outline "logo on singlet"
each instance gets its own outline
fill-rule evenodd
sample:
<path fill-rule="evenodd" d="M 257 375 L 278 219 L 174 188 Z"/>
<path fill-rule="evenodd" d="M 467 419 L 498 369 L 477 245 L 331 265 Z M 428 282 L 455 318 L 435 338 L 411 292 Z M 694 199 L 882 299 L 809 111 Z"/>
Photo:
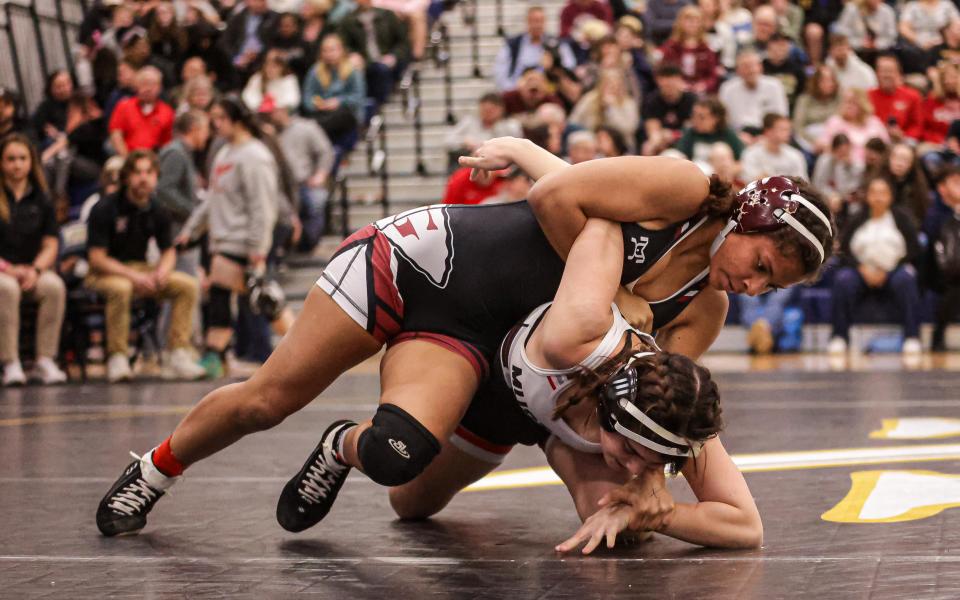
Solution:
<path fill-rule="evenodd" d="M 401 456 L 406 459 L 410 458 L 406 445 L 403 441 L 390 438 L 388 441 L 391 447 Z"/>
<path fill-rule="evenodd" d="M 632 254 L 627 257 L 627 260 L 631 260 L 638 264 L 643 264 L 645 261 L 644 251 L 649 242 L 649 238 L 646 236 L 640 236 L 639 241 L 634 237 L 632 235 L 630 239 L 634 246 Z"/>
<path fill-rule="evenodd" d="M 518 367 L 514 365 L 512 368 L 511 379 L 513 390 L 515 394 L 518 398 L 522 398 L 524 396 L 521 382 L 520 377 L 522 374 L 522 370 Z"/>

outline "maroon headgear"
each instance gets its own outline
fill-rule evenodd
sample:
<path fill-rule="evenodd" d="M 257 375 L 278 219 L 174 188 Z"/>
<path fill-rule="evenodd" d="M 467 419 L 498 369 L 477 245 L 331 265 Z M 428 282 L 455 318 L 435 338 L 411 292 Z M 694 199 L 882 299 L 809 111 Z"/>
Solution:
<path fill-rule="evenodd" d="M 735 213 L 721 235 L 725 236 L 731 230 L 738 233 L 758 233 L 774 231 L 784 226 L 791 226 L 817 249 L 822 264 L 825 255 L 823 245 L 809 230 L 804 224 L 792 216 L 802 207 L 810 211 L 822 221 L 832 236 L 832 229 L 829 218 L 815 205 L 800 194 L 799 187 L 789 179 L 780 175 L 753 181 L 735 195 Z"/>

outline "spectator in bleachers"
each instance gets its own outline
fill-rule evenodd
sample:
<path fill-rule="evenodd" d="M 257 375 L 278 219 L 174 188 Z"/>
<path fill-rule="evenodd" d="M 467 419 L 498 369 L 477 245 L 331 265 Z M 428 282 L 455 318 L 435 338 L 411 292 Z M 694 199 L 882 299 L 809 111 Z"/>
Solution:
<path fill-rule="evenodd" d="M 776 343 L 783 338 L 784 330 L 785 312 L 790 304 L 794 303 L 795 297 L 794 290 L 776 290 L 770 293 L 754 296 L 743 294 L 736 295 L 736 300 L 739 304 L 741 324 L 748 328 L 747 342 L 751 352 L 757 355 L 766 355 L 776 350 L 786 351 Z"/>
<path fill-rule="evenodd" d="M 788 0 L 770 0 L 770 6 L 774 9 L 777 20 L 777 30 L 783 33 L 793 42 L 798 44 L 801 43 L 802 31 L 805 18 L 803 11 L 798 5 Z"/>
<path fill-rule="evenodd" d="M 127 32 L 136 26 L 135 15 L 132 5 L 128 5 L 122 1 L 116 3 L 112 8 L 110 15 L 110 21 L 106 28 L 101 31 L 98 42 L 95 37 L 91 38 L 95 45 L 98 45 L 104 49 L 113 53 L 118 59 L 122 59 L 121 39 Z"/>
<path fill-rule="evenodd" d="M 619 130 L 610 126 L 607 125 L 598 127 L 595 133 L 596 135 L 598 152 L 601 156 L 606 158 L 622 156 L 628 154 L 630 149 L 626 139 Z"/>
<path fill-rule="evenodd" d="M 717 143 L 723 143 L 731 147 L 735 158 L 739 160 L 744 147 L 743 141 L 737 135 L 727 124 L 726 119 L 727 112 L 723 104 L 717 99 L 713 97 L 706 97 L 697 101 L 693 108 L 690 128 L 686 128 L 677 143 L 676 148 L 689 159 L 702 164 L 708 162 L 712 146 Z"/>
<path fill-rule="evenodd" d="M 563 66 L 562 60 L 556 48 L 544 52 L 542 59 L 542 69 L 549 84 L 563 103 L 564 110 L 570 110 L 581 97 L 585 87 L 578 73 L 581 69 L 575 71 Z M 619 51 L 616 57 L 620 57 Z M 629 75 L 633 76 L 632 70 Z M 616 63 L 621 65 L 625 63 Z"/>
<path fill-rule="evenodd" d="M 272 38 L 271 49 L 278 52 L 293 73 L 298 83 L 303 80 L 310 65 L 317 55 L 316 46 L 306 42 L 303 37 L 300 17 L 294 13 L 286 12 L 279 15 L 276 30 Z M 304 8 L 307 3 L 303 3 Z"/>
<path fill-rule="evenodd" d="M 164 377 L 194 379 L 204 376 L 204 370 L 193 362 L 190 352 L 190 337 L 193 313 L 198 297 L 198 286 L 194 278 L 174 270 L 176 251 L 171 244 L 171 221 L 155 200 L 158 172 L 158 163 L 155 155 L 147 150 L 133 150 L 127 155 L 121 175 L 121 188 L 117 193 L 103 198 L 92 209 L 88 223 L 87 247 L 91 271 L 84 283 L 106 298 L 107 377 L 111 383 L 132 378 L 128 356 L 131 302 L 134 296 L 163 298 L 172 302 L 172 313 L 167 342 L 170 358 L 164 366 Z M 147 264 L 147 245 L 152 237 L 162 253 L 159 262 L 153 266 Z"/>
<path fill-rule="evenodd" d="M 550 91 L 545 75 L 537 69 L 532 67 L 525 70 L 518 82 L 517 88 L 502 94 L 506 116 L 521 115 L 535 111 L 541 105 L 547 103 L 562 104 L 561 99 L 555 94 Z"/>
<path fill-rule="evenodd" d="M 328 192 L 327 187 L 335 165 L 335 152 L 328 137 L 316 122 L 299 116 L 282 107 L 276 107 L 269 115 L 270 121 L 277 131 L 277 138 L 299 195 L 299 217 L 302 223 L 301 250 L 311 251 L 320 240 L 326 227 L 325 212 Z"/>
<path fill-rule="evenodd" d="M 67 70 L 59 70 L 50 74 L 46 81 L 43 99 L 35 110 L 31 118 L 33 129 L 39 137 L 41 151 L 51 144 L 66 131 L 68 119 L 69 104 L 74 95 L 74 87 L 73 78 Z"/>
<path fill-rule="evenodd" d="M 593 44 L 590 53 L 590 62 L 578 68 L 579 77 L 578 82 L 583 90 L 591 90 L 596 86 L 603 71 L 609 69 L 621 70 L 624 75 L 628 91 L 633 98 L 641 99 L 641 86 L 635 71 L 629 67 L 629 54 L 623 51 L 619 43 L 613 35 L 606 35 Z"/>
<path fill-rule="evenodd" d="M 206 77 L 198 77 L 193 79 L 185 85 L 183 102 L 177 108 L 178 115 L 190 110 L 196 110 L 207 111 L 218 96 L 212 80 Z"/>
<path fill-rule="evenodd" d="M 945 62 L 957 64 L 960 60 L 960 20 L 953 20 L 942 30 L 943 42 L 935 46 L 928 51 L 928 68 L 937 66 L 941 62 Z"/>
<path fill-rule="evenodd" d="M 876 172 L 883 168 L 886 163 L 889 147 L 888 140 L 886 141 L 880 137 L 875 137 L 867 140 L 863 148 L 863 161 L 865 173 Z"/>
<path fill-rule="evenodd" d="M 774 34 L 778 33 L 779 29 L 778 17 L 775 10 L 768 4 L 762 4 L 753 9 L 752 16 L 752 28 L 749 43 L 741 43 L 738 50 L 742 52 L 747 49 L 753 50 L 759 54 L 761 58 L 765 57 L 768 43 Z"/>
<path fill-rule="evenodd" d="M 742 6 L 741 0 L 717 0 L 719 4 L 719 10 L 716 20 L 728 26 L 733 33 L 735 44 L 733 54 L 727 57 L 724 66 L 730 70 L 734 70 L 736 63 L 736 54 L 739 49 L 750 44 L 753 38 L 753 15 L 750 10 Z"/>
<path fill-rule="evenodd" d="M 36 135 L 24 113 L 22 102 L 19 94 L 11 89 L 0 87 L 0 138 L 12 133 L 19 133 L 25 136 L 35 144 L 36 142 Z"/>
<path fill-rule="evenodd" d="M 670 36 L 679 13 L 686 6 L 691 4 L 691 0 L 664 0 L 655 2 L 647 2 L 644 17 L 649 30 L 650 37 L 655 45 L 659 46 Z M 560 35 L 566 35 L 562 30 Z"/>
<path fill-rule="evenodd" d="M 199 4 L 192 4 L 187 7 L 182 23 L 187 37 L 187 48 L 184 55 L 189 57 L 201 55 L 209 68 L 211 77 L 221 89 L 225 89 L 232 84 L 229 74 L 232 68 L 232 60 L 223 47 L 217 44 L 220 34 L 219 26 L 221 22 L 215 11 L 212 18 L 209 13 L 198 8 Z M 217 73 L 225 74 L 222 78 L 214 77 Z"/>
<path fill-rule="evenodd" d="M 737 41 L 736 36 L 730 23 L 722 19 L 720 13 L 721 5 L 720 0 L 699 0 L 698 5 L 701 11 L 707 43 L 713 51 L 717 53 L 720 64 L 726 69 L 732 70 L 735 66 L 737 47 Z"/>
<path fill-rule="evenodd" d="M 930 77 L 932 88 L 923 102 L 924 123 L 921 132 L 920 140 L 925 143 L 921 152 L 934 150 L 945 143 L 950 124 L 960 118 L 960 70 L 956 63 L 941 62 L 936 69 L 931 69 Z"/>
<path fill-rule="evenodd" d="M 859 187 L 863 176 L 864 170 L 863 164 L 854 161 L 850 139 L 845 134 L 841 133 L 834 136 L 828 152 L 822 153 L 817 159 L 812 176 L 811 183 L 824 194 L 833 213 L 838 214 L 844 211 L 845 203 Z"/>
<path fill-rule="evenodd" d="M 923 169 L 913 147 L 905 143 L 895 143 L 890 147 L 886 161 L 880 173 L 892 183 L 894 195 L 894 206 L 912 217 L 915 226 L 919 227 L 926 215 L 929 204 L 929 186 Z"/>
<path fill-rule="evenodd" d="M 546 14 L 541 6 L 531 6 L 527 11 L 526 21 L 527 27 L 526 33 L 507 38 L 494 59 L 493 70 L 494 83 L 499 91 L 504 92 L 515 89 L 523 72 L 532 67 L 541 67 L 543 60 L 543 54 L 549 50 L 554 50 L 560 58 L 562 67 L 573 70 L 576 66 L 576 59 L 568 44 L 559 40 L 546 32 Z"/>
<path fill-rule="evenodd" d="M 571 112 L 569 121 L 592 131 L 603 125 L 609 125 L 619 130 L 626 140 L 634 140 L 639 122 L 638 100 L 629 95 L 622 69 L 608 69 L 602 72 L 595 88 L 583 96 Z"/>
<path fill-rule="evenodd" d="M 487 140 L 496 137 L 522 137 L 522 131 L 519 122 L 513 118 L 505 118 L 503 100 L 500 95 L 494 92 L 488 92 L 479 99 L 477 114 L 469 114 L 462 117 L 452 129 L 447 133 L 445 141 L 448 157 L 449 173 L 458 168 L 457 160 L 460 156 L 469 155 L 480 145 Z"/>
<path fill-rule="evenodd" d="M 568 122 L 566 113 L 558 103 L 544 103 L 535 111 L 532 121 L 532 128 L 542 130 L 543 143 L 537 143 L 558 157 L 566 154 L 567 139 L 572 132 L 581 130 L 580 126 Z M 525 127 L 525 136 L 532 140 L 536 137 Z"/>
<path fill-rule="evenodd" d="M 269 99 L 273 106 L 277 106 L 296 111 L 301 102 L 300 86 L 296 77 L 286 62 L 281 52 L 270 48 L 265 54 L 261 67 L 248 81 L 242 92 L 242 98 L 248 109 L 253 112 L 258 112 L 263 104 Z"/>
<path fill-rule="evenodd" d="M 161 0 L 155 3 L 145 19 L 147 23 L 147 35 L 152 59 L 164 63 L 161 70 L 176 73 L 184 59 L 187 46 L 187 34 L 179 24 L 173 6 L 171 2 Z"/>
<path fill-rule="evenodd" d="M 815 68 L 812 76 L 807 82 L 805 91 L 798 97 L 793 110 L 793 125 L 797 141 L 806 150 L 812 152 L 818 143 L 826 121 L 839 110 L 841 95 L 836 75 L 831 67 L 822 64 Z"/>
<path fill-rule="evenodd" d="M 423 60 L 428 36 L 428 18 L 429 0 L 372 0 L 375 7 L 391 11 L 401 18 L 406 25 L 410 46 L 410 53 L 413 61 Z"/>
<path fill-rule="evenodd" d="M 720 87 L 719 98 L 727 110 L 727 119 L 731 128 L 739 132 L 744 132 L 747 137 L 758 134 L 762 126 L 763 116 L 769 113 L 789 115 L 789 107 L 783 87 L 779 80 L 763 74 L 761 58 L 754 50 L 744 50 L 738 56 L 737 61 L 736 76 L 728 80 Z"/>
<path fill-rule="evenodd" d="M 944 41 L 941 32 L 951 21 L 960 20 L 960 12 L 951 0 L 912 0 L 904 5 L 899 18 L 899 32 L 903 43 L 899 49 L 899 53 L 904 69 L 908 73 L 922 72 L 928 64 L 927 52 Z"/>
<path fill-rule="evenodd" d="M 319 59 L 309 70 L 302 92 L 302 107 L 305 114 L 315 119 L 335 144 L 357 130 L 362 123 L 366 92 L 365 80 L 362 72 L 354 66 L 345 51 L 341 38 L 336 34 L 328 34 L 323 38 Z"/>
<path fill-rule="evenodd" d="M 802 153 L 789 145 L 792 134 L 792 126 L 789 117 L 776 114 L 764 115 L 762 135 L 743 151 L 741 158 L 744 178 L 748 181 L 778 175 L 797 177 L 807 179 L 807 163 Z"/>
<path fill-rule="evenodd" d="M 311 64 L 319 53 L 320 44 L 324 35 L 334 28 L 330 16 L 333 0 L 304 0 L 300 9 L 301 26 L 299 36 L 304 45 L 304 77 Z"/>
<path fill-rule="evenodd" d="M 949 126 L 944 144 L 923 155 L 921 160 L 925 171 L 931 179 L 938 180 L 940 176 L 940 172 L 947 167 L 960 167 L 960 120 L 954 120 Z"/>
<path fill-rule="evenodd" d="M 252 114 L 237 100 L 227 98 L 217 101 L 211 110 L 211 119 L 217 134 L 225 142 L 214 155 L 207 195 L 203 204 L 194 212 L 174 242 L 179 246 L 185 245 L 207 230 L 211 255 L 208 324 L 205 344 L 207 348 L 200 362 L 211 379 L 221 377 L 224 372 L 224 356 L 233 334 L 232 329 L 234 294 L 246 294 L 246 270 L 263 274 L 273 241 L 273 233 L 277 220 L 281 191 L 278 165 L 272 153 L 259 138 L 263 135 Z"/>
<path fill-rule="evenodd" d="M 495 204 L 517 202 L 526 199 L 532 184 L 531 179 L 519 167 L 513 166 L 501 178 L 501 183 L 497 194 L 484 200 L 482 204 Z"/>
<path fill-rule="evenodd" d="M 938 199 L 930 208 L 924 222 L 924 227 L 933 264 L 930 280 L 931 286 L 939 295 L 935 312 L 932 351 L 946 351 L 945 334 L 949 322 L 955 318 L 960 310 L 960 169 L 952 167 L 944 170 L 937 185 Z"/>
<path fill-rule="evenodd" d="M 47 188 L 36 150 L 26 136 L 14 133 L 0 140 L 0 237 L 0 318 L 0 362 L 3 366 L 3 385 L 19 385 L 27 382 L 19 357 L 20 307 L 22 297 L 30 298 L 39 304 L 36 328 L 36 362 L 31 377 L 48 384 L 64 382 L 67 378 L 55 362 L 65 310 L 65 286 L 54 270 L 58 249 L 58 230 L 53 206 L 47 194 Z"/>
<path fill-rule="evenodd" d="M 742 172 L 742 168 L 740 163 L 734 156 L 733 151 L 729 145 L 721 142 L 717 142 L 711 146 L 708 158 L 708 164 L 712 172 L 717 175 L 722 180 L 730 183 L 734 189 L 740 189 L 746 185 Z"/>
<path fill-rule="evenodd" d="M 696 94 L 686 91 L 680 68 L 672 64 L 662 64 L 657 68 L 656 75 L 657 89 L 644 98 L 642 115 L 646 138 L 642 150 L 643 155 L 655 155 L 672 145 L 680 138 L 683 129 L 691 118 L 696 98 Z"/>
<path fill-rule="evenodd" d="M 471 178 L 471 168 L 459 168 L 448 179 L 442 201 L 445 204 L 467 204 L 471 205 L 480 204 L 498 195 L 503 181 L 502 176 L 506 171 L 480 176 L 475 180 Z"/>
<path fill-rule="evenodd" d="M 567 0 L 560 14 L 560 30 L 559 34 L 561 38 L 569 38 L 573 32 L 574 27 L 581 18 L 594 18 L 604 22 L 612 27 L 613 19 L 611 8 L 604 0 Z M 651 4 L 662 5 L 684 4 L 689 0 L 663 0 Z"/>
<path fill-rule="evenodd" d="M 186 85 L 195 78 L 202 77 L 209 77 L 207 66 L 203 58 L 197 56 L 193 56 L 183 61 L 180 71 L 179 85 L 175 86 L 167 95 L 170 105 L 179 111 L 180 106 L 184 100 L 184 94 Z"/>
<path fill-rule="evenodd" d="M 897 309 L 904 329 L 903 354 L 918 354 L 921 350 L 919 335 L 921 301 L 916 272 L 912 264 L 919 256 L 918 234 L 911 217 L 894 206 L 894 192 L 889 182 L 882 176 L 868 177 L 865 196 L 867 209 L 851 219 L 841 237 L 841 251 L 844 263 L 835 273 L 832 297 L 833 310 L 831 339 L 827 350 L 832 354 L 846 353 L 849 340 L 849 332 L 862 297 L 868 293 L 880 296 L 885 303 L 891 304 Z"/>
<path fill-rule="evenodd" d="M 595 134 L 590 131 L 583 130 L 574 132 L 569 135 L 567 144 L 568 148 L 568 161 L 572 164 L 577 164 L 597 158 L 598 150 L 597 140 Z"/>
<path fill-rule="evenodd" d="M 914 89 L 903 84 L 898 59 L 893 54 L 883 54 L 876 59 L 878 87 L 869 91 L 869 98 L 874 108 L 874 113 L 887 127 L 890 138 L 894 140 L 903 140 L 916 141 L 922 136 L 923 124 L 923 102 L 919 93 Z"/>
<path fill-rule="evenodd" d="M 120 101 L 110 118 L 109 127 L 111 144 L 116 154 L 124 157 L 131 151 L 141 149 L 156 150 L 171 141 L 174 116 L 174 110 L 160 98 L 162 75 L 155 67 L 147 66 L 137 72 L 135 83 L 137 92 L 136 96 Z"/>
<path fill-rule="evenodd" d="M 116 77 L 112 88 L 106 96 L 106 100 L 104 106 L 104 116 L 107 121 L 111 118 L 116 106 L 123 100 L 132 97 L 136 95 L 136 89 L 135 84 L 137 69 L 130 61 L 122 60 L 116 65 Z"/>
<path fill-rule="evenodd" d="M 225 79 L 229 79 L 233 86 L 241 85 L 251 73 L 270 44 L 278 17 L 277 13 L 269 9 L 267 0 L 243 0 L 243 8 L 232 14 L 226 23 L 226 28 L 220 36 L 218 44 L 230 59 L 234 70 L 228 73 L 222 73 Z"/>
<path fill-rule="evenodd" d="M 829 118 L 825 123 L 818 142 L 817 149 L 822 151 L 829 147 L 835 135 L 843 132 L 851 141 L 854 160 L 859 163 L 864 163 L 865 155 L 865 144 L 872 138 L 878 138 L 884 141 L 889 141 L 889 136 L 883 122 L 873 114 L 873 107 L 863 89 L 856 88 L 842 90 L 840 104 L 837 114 Z"/>
<path fill-rule="evenodd" d="M 821 62 L 823 54 L 823 45 L 825 34 L 838 19 L 843 7 L 845 0 L 812 0 L 814 1 L 800 3 L 804 8 L 804 45 L 809 55 L 810 62 L 815 65 Z"/>
<path fill-rule="evenodd" d="M 158 157 L 159 173 L 156 196 L 157 204 L 166 211 L 172 223 L 171 238 L 178 233 L 201 201 L 201 189 L 199 185 L 199 177 L 194 161 L 194 154 L 206 147 L 210 132 L 209 119 L 206 113 L 196 110 L 190 110 L 179 115 L 174 122 L 174 139 L 160 150 Z M 193 250 L 186 250 L 177 253 L 176 270 L 196 277 L 199 264 L 199 253 Z"/>
<path fill-rule="evenodd" d="M 897 25 L 897 17 L 893 8 L 882 0 L 856 0 L 847 3 L 844 7 L 839 19 L 833 28 L 835 32 L 846 36 L 850 44 L 858 54 L 871 58 L 878 52 L 887 51 L 893 48 L 897 41 L 898 32 Z"/>
<path fill-rule="evenodd" d="M 795 101 L 803 89 L 806 81 L 806 68 L 802 61 L 791 53 L 792 43 L 785 34 L 778 32 L 773 35 L 767 45 L 766 57 L 763 61 L 763 70 L 765 75 L 772 76 L 779 80 L 784 89 L 790 106 L 794 106 Z"/>
<path fill-rule="evenodd" d="M 626 15 L 619 19 L 614 31 L 614 36 L 621 50 L 621 57 L 622 65 L 632 71 L 640 87 L 640 97 L 644 98 L 655 89 L 653 69 L 647 56 L 644 46 L 644 41 L 642 37 L 642 22 L 634 16 Z"/>
<path fill-rule="evenodd" d="M 146 31 L 143 27 L 137 26 L 126 32 L 121 41 L 121 46 L 123 53 L 123 59 L 131 63 L 138 71 L 145 67 L 150 66 L 158 70 L 162 77 L 162 86 L 171 87 L 176 83 L 176 67 L 162 59 L 153 55 Z"/>
<path fill-rule="evenodd" d="M 411 49 L 404 23 L 392 11 L 374 7 L 371 0 L 356 0 L 356 9 L 344 17 L 339 26 L 339 32 L 348 51 L 360 57 L 365 65 L 365 73 L 367 85 L 367 95 L 373 98 L 379 106 L 384 103 L 410 60 Z"/>
<path fill-rule="evenodd" d="M 849 41 L 845 34 L 838 33 L 831 33 L 829 47 L 829 55 L 826 61 L 826 65 L 834 69 L 841 88 L 846 89 L 856 88 L 866 90 L 876 87 L 877 83 L 877 78 L 873 69 L 859 58 L 851 49 Z"/>
<path fill-rule="evenodd" d="M 660 49 L 662 56 L 662 62 L 674 64 L 680 68 L 689 90 L 697 94 L 715 93 L 719 85 L 718 60 L 717 55 L 706 42 L 706 32 L 701 12 L 696 6 L 685 6 L 679 12 L 670 37 Z"/>

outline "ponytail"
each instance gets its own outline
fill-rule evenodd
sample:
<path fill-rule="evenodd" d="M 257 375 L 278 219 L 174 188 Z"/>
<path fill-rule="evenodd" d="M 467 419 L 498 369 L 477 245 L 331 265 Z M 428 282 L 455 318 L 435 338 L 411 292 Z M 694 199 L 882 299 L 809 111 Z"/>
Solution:
<path fill-rule="evenodd" d="M 733 215 L 734 209 L 734 202 L 735 192 L 731 184 L 723 180 L 718 175 L 713 174 L 710 178 L 708 195 L 701 204 L 699 214 L 711 217 L 719 217 L 724 219 L 728 219 Z"/>

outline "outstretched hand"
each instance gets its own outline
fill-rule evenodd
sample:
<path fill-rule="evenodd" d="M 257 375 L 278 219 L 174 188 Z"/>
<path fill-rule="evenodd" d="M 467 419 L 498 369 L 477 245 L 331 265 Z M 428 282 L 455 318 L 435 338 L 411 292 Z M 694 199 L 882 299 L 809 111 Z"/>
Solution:
<path fill-rule="evenodd" d="M 506 137 L 501 137 L 488 140 L 478 146 L 471 156 L 463 156 L 459 158 L 459 165 L 472 169 L 470 180 L 481 183 L 489 183 L 493 176 L 493 172 L 510 167 L 514 161 L 514 148 L 518 138 Z"/>
<path fill-rule="evenodd" d="M 662 469 L 649 469 L 637 477 L 604 495 L 598 503 L 601 507 L 616 506 L 628 506 L 631 510 L 628 526 L 630 530 L 643 530 L 658 531 L 667 525 L 675 510 L 674 500 L 665 485 L 665 478 Z"/>

